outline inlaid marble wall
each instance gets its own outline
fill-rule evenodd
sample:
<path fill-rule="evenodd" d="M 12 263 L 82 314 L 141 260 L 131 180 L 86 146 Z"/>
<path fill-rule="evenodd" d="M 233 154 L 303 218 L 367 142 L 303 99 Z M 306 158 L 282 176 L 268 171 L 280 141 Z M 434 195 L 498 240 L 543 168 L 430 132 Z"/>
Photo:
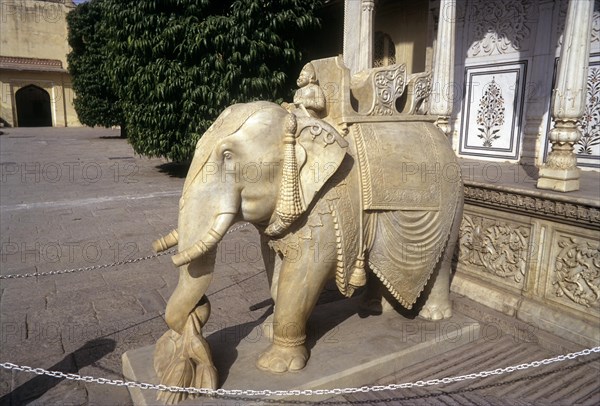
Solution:
<path fill-rule="evenodd" d="M 528 159 L 539 166 L 545 161 L 549 149 L 547 134 L 553 125 L 550 114 L 550 104 L 566 16 L 568 0 L 464 0 L 457 3 L 457 35 L 453 145 L 460 156 L 485 160 L 519 162 Z M 591 41 L 590 68 L 588 74 L 587 109 L 579 126 L 583 136 L 576 146 L 578 165 L 585 169 L 600 168 L 600 0 L 596 0 Z"/>
<path fill-rule="evenodd" d="M 459 151 L 460 155 L 483 156 L 497 158 L 518 159 L 520 148 L 521 139 L 520 135 L 523 118 L 524 91 L 527 72 L 527 60 L 522 61 L 472 66 L 465 67 L 465 81 L 466 93 L 463 105 L 461 121 L 461 133 Z"/>

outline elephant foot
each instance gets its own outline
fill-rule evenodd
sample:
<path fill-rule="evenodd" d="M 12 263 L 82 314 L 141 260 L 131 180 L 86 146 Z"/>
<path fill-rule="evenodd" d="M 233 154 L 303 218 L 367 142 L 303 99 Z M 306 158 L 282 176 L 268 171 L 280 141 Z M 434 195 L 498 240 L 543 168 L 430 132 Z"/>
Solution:
<path fill-rule="evenodd" d="M 452 315 L 452 309 L 451 302 L 447 301 L 438 303 L 429 303 L 429 301 L 424 305 L 419 314 L 420 317 L 431 321 L 436 321 L 450 318 Z"/>
<path fill-rule="evenodd" d="M 267 350 L 260 355 L 256 365 L 259 369 L 274 373 L 279 373 L 299 371 L 304 368 L 308 359 L 308 351 L 304 345 L 289 347 L 280 346 L 276 344 L 272 344 Z"/>
<path fill-rule="evenodd" d="M 218 374 L 211 357 L 209 345 L 201 334 L 200 312 L 192 312 L 188 318 L 184 330 L 181 335 L 171 329 L 161 337 L 157 342 L 154 355 L 154 366 L 161 384 L 168 386 L 193 387 L 217 389 L 218 385 Z M 157 399 L 167 404 L 176 404 L 188 398 L 196 398 L 198 395 L 181 392 L 159 391 L 157 395 Z"/>

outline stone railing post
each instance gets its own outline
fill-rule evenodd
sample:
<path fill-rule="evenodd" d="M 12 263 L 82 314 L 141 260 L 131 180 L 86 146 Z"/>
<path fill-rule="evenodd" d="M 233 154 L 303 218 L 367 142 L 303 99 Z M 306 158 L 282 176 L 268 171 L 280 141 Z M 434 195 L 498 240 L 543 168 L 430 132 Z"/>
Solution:
<path fill-rule="evenodd" d="M 456 0 L 441 0 L 440 5 L 439 17 L 433 64 L 432 91 L 430 98 L 430 103 L 429 114 L 438 116 L 436 124 L 440 129 L 448 135 L 450 132 L 450 126 L 449 122 L 453 107 L 453 92 L 455 41 Z"/>
<path fill-rule="evenodd" d="M 594 4 L 594 0 L 570 0 L 563 35 L 563 40 L 558 67 L 556 86 L 552 96 L 552 115 L 555 125 L 549 134 L 552 149 L 548 156 L 546 164 L 540 169 L 537 187 L 541 189 L 549 189 L 564 192 L 579 190 L 579 183 L 580 171 L 577 167 L 577 160 L 574 150 L 574 144 L 581 138 L 581 133 L 577 127 L 577 123 L 584 113 L 585 108 L 587 76 L 589 60 L 592 19 Z"/>

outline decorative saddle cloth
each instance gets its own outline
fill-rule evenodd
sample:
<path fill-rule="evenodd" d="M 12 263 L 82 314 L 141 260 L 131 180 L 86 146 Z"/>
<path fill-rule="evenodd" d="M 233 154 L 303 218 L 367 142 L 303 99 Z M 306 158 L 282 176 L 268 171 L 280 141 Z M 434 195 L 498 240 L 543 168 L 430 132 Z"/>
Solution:
<path fill-rule="evenodd" d="M 405 307 L 411 309 L 436 268 L 446 247 L 462 187 L 458 165 L 445 137 L 428 123 L 381 123 L 353 125 L 353 133 L 355 138 L 363 191 L 363 207 L 366 212 L 367 233 L 366 240 L 368 265 L 396 299 Z M 402 137 L 403 141 L 398 143 L 398 137 Z M 449 164 L 455 166 L 448 171 Z"/>
<path fill-rule="evenodd" d="M 364 209 L 369 210 L 439 210 L 441 193 L 440 164 L 432 132 L 422 123 L 388 123 L 364 124 L 352 126 L 356 142 L 356 146 L 361 175 Z M 400 137 L 403 141 L 399 142 Z"/>

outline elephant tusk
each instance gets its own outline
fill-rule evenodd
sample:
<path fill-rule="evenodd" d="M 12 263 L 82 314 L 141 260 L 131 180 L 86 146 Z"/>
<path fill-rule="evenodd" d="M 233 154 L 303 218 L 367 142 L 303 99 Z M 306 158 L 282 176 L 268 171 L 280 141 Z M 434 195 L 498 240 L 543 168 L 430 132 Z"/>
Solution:
<path fill-rule="evenodd" d="M 238 213 L 220 213 L 215 220 L 211 228 L 205 237 L 201 239 L 190 247 L 180 252 L 172 257 L 173 263 L 178 267 L 185 265 L 200 257 L 215 247 L 223 237 Z"/>
<path fill-rule="evenodd" d="M 178 244 L 178 234 L 177 230 L 172 230 L 169 234 L 156 240 L 152 244 L 153 248 L 157 253 L 168 249 Z"/>

